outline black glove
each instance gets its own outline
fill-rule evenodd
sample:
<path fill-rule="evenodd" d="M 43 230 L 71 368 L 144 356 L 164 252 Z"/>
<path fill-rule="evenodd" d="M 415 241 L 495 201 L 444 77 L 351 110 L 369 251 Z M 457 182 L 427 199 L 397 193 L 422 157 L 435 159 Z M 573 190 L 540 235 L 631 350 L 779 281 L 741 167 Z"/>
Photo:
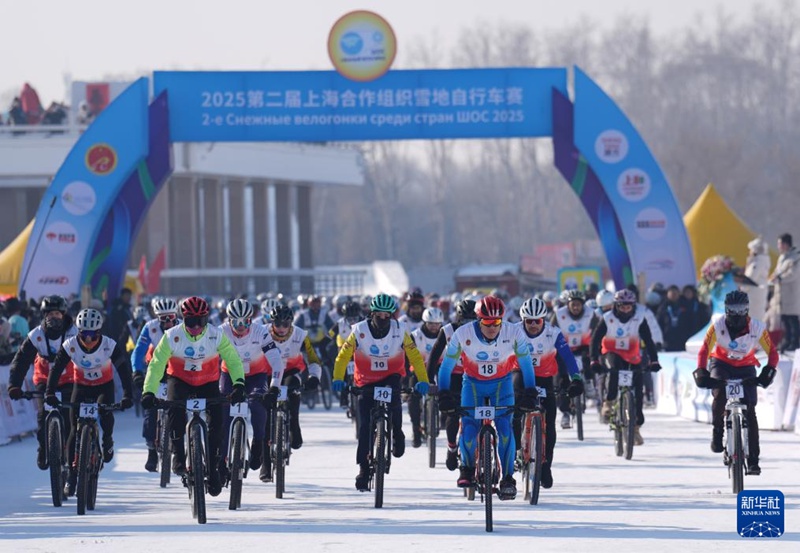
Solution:
<path fill-rule="evenodd" d="M 584 391 L 584 384 L 582 378 L 574 378 L 569 385 L 567 389 L 568 396 L 572 398 L 580 396 Z"/>
<path fill-rule="evenodd" d="M 700 388 L 711 388 L 712 384 L 712 380 L 710 374 L 708 370 L 704 368 L 698 368 L 692 373 L 697 387 Z"/>
<path fill-rule="evenodd" d="M 459 397 L 448 390 L 440 390 L 438 396 L 440 412 L 448 414 L 455 413 L 460 405 Z"/>
<path fill-rule="evenodd" d="M 607 373 L 608 369 L 604 366 L 597 360 L 593 360 L 590 364 L 590 369 L 592 373 L 598 375 Z"/>
<path fill-rule="evenodd" d="M 124 394 L 120 402 L 120 406 L 122 410 L 124 410 L 133 407 L 133 402 L 130 396 L 125 395 Z"/>
<path fill-rule="evenodd" d="M 22 399 L 23 395 L 23 392 L 21 388 L 16 386 L 13 386 L 8 388 L 8 394 L 11 400 L 18 400 Z"/>
<path fill-rule="evenodd" d="M 246 392 L 245 387 L 242 383 L 238 382 L 233 385 L 233 389 L 230 395 L 230 401 L 232 405 L 238 404 L 244 401 L 246 397 Z"/>
<path fill-rule="evenodd" d="M 58 407 L 60 406 L 60 402 L 58 398 L 55 394 L 51 393 L 47 393 L 44 399 L 45 403 L 53 407 Z"/>
<path fill-rule="evenodd" d="M 537 409 L 538 405 L 538 392 L 536 388 L 525 388 L 518 400 L 517 404 L 520 409 L 524 411 L 533 411 Z"/>
<path fill-rule="evenodd" d="M 660 371 L 662 367 L 661 366 L 656 360 L 655 362 L 651 362 L 648 367 L 649 372 L 656 372 Z"/>
<path fill-rule="evenodd" d="M 151 409 L 155 408 L 156 404 L 156 398 L 154 394 L 150 392 L 146 392 L 142 394 L 141 401 L 141 407 L 144 409 Z"/>
<path fill-rule="evenodd" d="M 143 389 L 145 378 L 144 374 L 140 372 L 134 372 L 132 379 L 133 385 L 136 390 L 142 391 Z"/>
<path fill-rule="evenodd" d="M 280 395 L 280 388 L 276 386 L 271 386 L 263 398 L 263 404 L 266 408 L 270 408 L 277 403 L 277 399 Z"/>
<path fill-rule="evenodd" d="M 316 390 L 319 385 L 319 378 L 315 376 L 310 376 L 306 381 L 304 387 L 305 390 L 308 391 Z"/>
<path fill-rule="evenodd" d="M 762 369 L 760 373 L 757 378 L 759 386 L 766 388 L 772 383 L 777 373 L 776 368 L 770 365 L 765 365 Z"/>

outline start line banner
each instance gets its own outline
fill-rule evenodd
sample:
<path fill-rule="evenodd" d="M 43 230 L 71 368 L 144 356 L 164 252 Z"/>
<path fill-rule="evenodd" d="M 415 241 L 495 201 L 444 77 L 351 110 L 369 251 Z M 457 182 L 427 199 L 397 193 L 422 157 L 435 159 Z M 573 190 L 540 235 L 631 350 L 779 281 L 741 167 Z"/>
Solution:
<path fill-rule="evenodd" d="M 522 137 L 544 137 L 552 135 L 552 92 L 554 88 L 566 95 L 567 72 L 565 68 L 506 68 L 500 69 L 394 70 L 371 82 L 354 82 L 333 71 L 266 72 L 154 72 L 154 95 L 167 91 L 171 139 L 177 142 L 233 141 L 310 141 L 315 142 L 414 139 Z"/>

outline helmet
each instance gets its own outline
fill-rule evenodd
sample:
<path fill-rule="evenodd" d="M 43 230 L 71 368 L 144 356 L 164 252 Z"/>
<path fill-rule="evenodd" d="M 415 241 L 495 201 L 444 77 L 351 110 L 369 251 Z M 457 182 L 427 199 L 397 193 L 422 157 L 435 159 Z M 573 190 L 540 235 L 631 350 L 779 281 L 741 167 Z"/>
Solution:
<path fill-rule="evenodd" d="M 375 312 L 383 312 L 394 313 L 397 308 L 395 300 L 389 294 L 380 293 L 372 299 L 370 306 L 370 311 Z"/>
<path fill-rule="evenodd" d="M 267 298 L 262 301 L 260 305 L 260 309 L 262 314 L 267 316 L 271 316 L 272 310 L 279 305 L 278 300 L 273 298 Z"/>
<path fill-rule="evenodd" d="M 569 294 L 571 290 L 565 289 L 559 294 L 558 301 L 563 305 L 565 305 L 569 300 Z"/>
<path fill-rule="evenodd" d="M 505 306 L 502 300 L 494 296 L 486 296 L 477 303 L 475 308 L 475 312 L 478 319 L 493 319 L 502 318 L 505 313 Z"/>
<path fill-rule="evenodd" d="M 202 298 L 196 296 L 192 296 L 183 300 L 180 306 L 182 317 L 185 319 L 189 317 L 201 317 L 208 316 L 209 312 L 209 305 L 207 301 Z"/>
<path fill-rule="evenodd" d="M 524 302 L 519 312 L 520 316 L 523 320 L 528 319 L 543 319 L 547 314 L 547 307 L 544 300 L 537 298 L 530 298 Z"/>
<path fill-rule="evenodd" d="M 595 299 L 598 307 L 602 308 L 607 307 L 613 304 L 614 300 L 614 294 L 606 289 L 599 291 Z"/>
<path fill-rule="evenodd" d="M 472 320 L 476 318 L 476 301 L 469 299 L 459 301 L 456 307 L 456 313 L 458 317 L 462 320 Z"/>
<path fill-rule="evenodd" d="M 158 298 L 153 300 L 152 304 L 153 312 L 157 317 L 162 315 L 171 314 L 178 314 L 178 306 L 174 299 L 168 298 Z"/>
<path fill-rule="evenodd" d="M 666 292 L 665 285 L 660 282 L 655 282 L 650 286 L 649 291 L 655 292 L 661 295 L 665 294 Z"/>
<path fill-rule="evenodd" d="M 43 298 L 41 302 L 40 311 L 44 314 L 51 311 L 59 311 L 63 313 L 67 313 L 68 307 L 65 298 L 59 295 L 51 295 Z"/>
<path fill-rule="evenodd" d="M 656 308 L 661 304 L 662 299 L 661 295 L 657 292 L 650 290 L 645 296 L 645 302 L 648 307 L 652 308 Z"/>
<path fill-rule="evenodd" d="M 345 304 L 349 302 L 351 299 L 349 295 L 339 294 L 333 297 L 333 303 L 336 308 L 337 312 L 341 313 L 343 308 Z"/>
<path fill-rule="evenodd" d="M 103 316 L 98 310 L 89 308 L 90 309 L 84 309 L 79 312 L 76 319 L 76 326 L 79 331 L 98 331 L 103 325 Z"/>
<path fill-rule="evenodd" d="M 286 322 L 291 323 L 294 318 L 294 313 L 290 307 L 283 305 L 278 305 L 271 311 L 270 316 L 273 322 Z"/>
<path fill-rule="evenodd" d="M 346 318 L 356 318 L 361 317 L 362 313 L 361 306 L 357 302 L 349 301 L 344 304 L 342 315 Z"/>
<path fill-rule="evenodd" d="M 243 319 L 252 318 L 253 314 L 253 308 L 249 301 L 242 299 L 236 299 L 229 303 L 226 309 L 227 315 L 230 319 Z"/>
<path fill-rule="evenodd" d="M 549 291 L 545 291 L 542 295 L 542 299 L 547 303 L 552 303 L 557 297 L 556 293 L 548 290 Z"/>
<path fill-rule="evenodd" d="M 749 298 L 747 293 L 739 290 L 734 290 L 727 294 L 724 301 L 726 315 L 747 315 L 749 310 Z"/>
<path fill-rule="evenodd" d="M 627 289 L 623 289 L 617 291 L 614 295 L 614 304 L 636 304 L 637 302 L 636 294 L 632 291 Z"/>
<path fill-rule="evenodd" d="M 422 318 L 423 323 L 444 323 L 444 316 L 440 308 L 434 307 L 429 307 L 423 311 Z"/>
<path fill-rule="evenodd" d="M 452 303 L 457 304 L 463 300 L 463 295 L 458 292 L 454 292 L 450 295 L 450 299 Z"/>
<path fill-rule="evenodd" d="M 420 291 L 414 290 L 408 293 L 407 293 L 404 299 L 407 305 L 410 306 L 414 304 L 420 305 L 424 305 L 424 301 L 425 299 L 423 294 Z"/>
<path fill-rule="evenodd" d="M 360 298 L 360 304 L 363 310 L 369 309 L 373 298 L 372 297 L 371 295 L 365 295 Z"/>
<path fill-rule="evenodd" d="M 586 299 L 585 306 L 591 310 L 595 310 L 598 306 L 597 301 L 593 298 L 591 298 L 587 300 Z"/>
<path fill-rule="evenodd" d="M 581 303 L 585 303 L 586 297 L 583 291 L 574 289 L 567 291 L 565 302 L 568 303 L 572 301 L 580 301 Z"/>

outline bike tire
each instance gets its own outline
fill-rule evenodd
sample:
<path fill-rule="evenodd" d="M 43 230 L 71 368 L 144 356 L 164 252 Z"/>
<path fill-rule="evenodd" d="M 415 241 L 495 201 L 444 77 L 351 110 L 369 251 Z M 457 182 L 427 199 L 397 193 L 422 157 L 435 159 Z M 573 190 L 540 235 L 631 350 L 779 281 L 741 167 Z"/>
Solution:
<path fill-rule="evenodd" d="M 429 452 L 429 468 L 435 468 L 436 464 L 436 442 L 439 431 L 438 426 L 438 409 L 433 398 L 428 398 L 426 401 L 426 429 L 427 445 Z"/>
<path fill-rule="evenodd" d="M 159 415 L 158 423 L 159 427 L 158 432 L 158 451 L 160 466 L 160 487 L 165 488 L 170 481 L 171 475 L 171 441 L 169 437 L 169 431 L 166 419 L 166 412 L 162 411 Z"/>
<path fill-rule="evenodd" d="M 57 417 L 54 416 L 50 418 L 47 427 L 47 452 L 49 467 L 51 491 L 53 507 L 62 507 L 64 482 L 63 481 L 63 461 L 62 456 L 64 452 L 62 440 L 61 424 Z"/>
<path fill-rule="evenodd" d="M 205 449 L 201 426 L 200 424 L 192 424 L 190 431 L 190 449 L 192 462 L 191 473 L 193 477 L 191 482 L 194 508 L 198 524 L 206 524 L 205 483 L 204 456 Z"/>
<path fill-rule="evenodd" d="M 387 451 L 386 444 L 387 440 L 386 421 L 380 420 L 377 423 L 375 443 L 375 472 L 374 476 L 375 480 L 375 500 L 374 504 L 375 508 L 382 508 L 383 504 L 384 488 L 384 482 L 386 471 L 386 457 Z"/>
<path fill-rule="evenodd" d="M 274 466 L 275 472 L 276 494 L 276 499 L 282 499 L 285 485 L 286 447 L 288 437 L 286 431 L 287 425 L 285 419 L 285 415 L 282 410 L 278 410 L 276 416 L 276 427 L 277 433 L 275 447 L 275 459 Z"/>
<path fill-rule="evenodd" d="M 77 515 L 85 515 L 87 502 L 88 488 L 89 465 L 91 453 L 92 431 L 90 426 L 86 423 L 81 429 L 79 446 L 77 484 L 76 489 L 77 511 Z"/>
<path fill-rule="evenodd" d="M 624 448 L 623 445 L 623 424 L 621 410 L 621 403 L 619 398 L 613 403 L 613 411 L 610 419 L 612 422 L 612 426 L 614 433 L 614 441 L 615 453 L 618 457 L 623 455 Z"/>
<path fill-rule="evenodd" d="M 633 455 L 635 427 L 635 408 L 632 390 L 626 389 L 621 399 L 621 404 L 623 424 L 624 455 L 626 460 L 631 460 Z"/>
<path fill-rule="evenodd" d="M 542 464 L 543 464 L 545 448 L 542 423 L 542 417 L 536 416 L 532 420 L 531 460 L 530 465 L 532 470 L 530 470 L 531 486 L 531 494 L 528 502 L 532 505 L 537 505 L 541 486 Z"/>
<path fill-rule="evenodd" d="M 731 464 L 732 478 L 732 490 L 735 495 L 744 490 L 744 453 L 742 435 L 742 429 L 741 418 L 738 416 L 732 416 L 731 434 L 733 439 L 733 456 Z"/>
<path fill-rule="evenodd" d="M 319 391 L 325 410 L 330 410 L 333 405 L 334 395 L 331 386 L 331 376 L 328 368 L 324 366 L 322 368 L 319 386 Z"/>
<path fill-rule="evenodd" d="M 577 432 L 577 437 L 579 441 L 583 441 L 584 439 L 583 414 L 585 405 L 585 396 L 586 395 L 582 394 L 574 399 L 575 411 L 576 426 Z"/>
<path fill-rule="evenodd" d="M 493 477 L 493 472 L 495 464 L 494 459 L 494 450 L 492 442 L 487 432 L 486 435 L 480 439 L 481 455 L 481 482 L 483 494 L 483 499 L 485 507 L 485 526 L 486 532 L 493 532 L 493 523 L 492 502 L 494 478 Z"/>
<path fill-rule="evenodd" d="M 102 454 L 98 447 L 95 445 L 92 449 L 91 462 L 91 466 L 89 471 L 89 475 L 87 497 L 87 510 L 95 510 L 99 475 L 101 465 L 100 458 Z"/>
<path fill-rule="evenodd" d="M 244 474 L 245 427 L 243 419 L 237 419 L 233 424 L 232 434 L 233 438 L 233 442 L 231 458 L 229 510 L 235 510 L 241 506 L 241 499 Z"/>

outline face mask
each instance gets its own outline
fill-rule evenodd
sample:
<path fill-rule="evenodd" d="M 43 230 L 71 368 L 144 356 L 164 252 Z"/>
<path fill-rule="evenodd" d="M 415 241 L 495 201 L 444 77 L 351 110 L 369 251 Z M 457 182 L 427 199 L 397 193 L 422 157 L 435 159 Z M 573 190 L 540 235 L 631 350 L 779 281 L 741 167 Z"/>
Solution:
<path fill-rule="evenodd" d="M 63 326 L 63 319 L 47 318 L 44 321 L 44 325 L 45 333 L 50 339 L 55 338 L 59 336 L 62 330 Z"/>
<path fill-rule="evenodd" d="M 735 333 L 742 330 L 746 326 L 747 322 L 747 315 L 726 315 L 726 324 L 731 331 Z"/>
<path fill-rule="evenodd" d="M 378 330 L 385 330 L 389 328 L 391 320 L 391 318 L 381 318 L 373 317 L 373 323 Z"/>

